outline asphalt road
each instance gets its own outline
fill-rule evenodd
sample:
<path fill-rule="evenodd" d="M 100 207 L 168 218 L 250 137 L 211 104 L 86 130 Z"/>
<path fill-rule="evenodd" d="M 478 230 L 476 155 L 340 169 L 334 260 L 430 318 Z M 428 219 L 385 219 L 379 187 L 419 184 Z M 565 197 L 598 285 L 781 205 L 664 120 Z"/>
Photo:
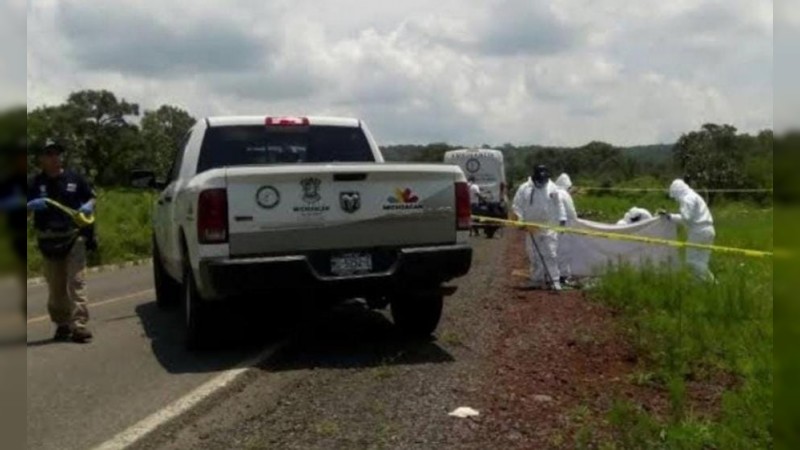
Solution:
<path fill-rule="evenodd" d="M 27 346 L 27 443 L 29 449 L 86 449 L 99 445 L 190 392 L 223 371 L 230 369 L 259 353 L 270 342 L 264 341 L 230 346 L 226 349 L 196 354 L 185 351 L 182 342 L 183 324 L 180 310 L 165 312 L 159 311 L 154 302 L 151 271 L 147 266 L 89 276 L 91 328 L 95 335 L 94 343 L 86 345 L 52 342 L 53 327 L 46 315 L 46 286 L 28 287 Z"/>
<path fill-rule="evenodd" d="M 304 345 L 339 345 L 348 350 L 343 354 L 311 351 L 335 366 L 353 364 L 353 370 L 362 370 L 359 358 L 386 360 L 410 351 L 404 341 L 395 341 L 391 322 L 381 314 L 345 308 L 341 321 L 335 320 L 334 334 L 347 329 L 361 330 L 354 342 L 374 343 L 363 356 L 352 342 L 305 332 L 327 319 L 303 310 L 277 311 L 263 307 L 268 299 L 239 299 L 219 311 L 219 349 L 196 353 L 185 351 L 183 344 L 184 325 L 181 308 L 164 312 L 155 305 L 151 268 L 145 266 L 92 275 L 88 279 L 91 318 L 90 327 L 96 337 L 90 345 L 52 342 L 54 327 L 47 318 L 47 286 L 35 286 L 27 288 L 27 449 L 92 449 L 116 438 L 144 420 L 165 412 L 218 380 L 238 371 L 242 364 L 263 356 L 272 349 L 289 347 L 296 350 Z M 423 344 L 418 350 L 422 354 L 420 362 L 438 364 L 452 360 L 435 344 Z M 229 392 L 203 404 L 203 409 L 226 401 Z M 476 261 L 493 245 L 488 241 L 480 244 Z M 146 441 L 160 440 L 164 433 L 156 433 Z M 479 291 L 475 286 L 463 286 L 466 293 Z M 303 359 L 290 358 L 298 365 L 305 366 Z M 270 378 L 267 383 L 273 387 L 281 385 Z M 468 294 L 461 299 L 464 304 L 470 303 Z M 290 379 L 296 372 L 284 371 Z M 298 340 L 298 334 L 311 337 Z M 246 382 L 255 376 L 249 372 Z"/>

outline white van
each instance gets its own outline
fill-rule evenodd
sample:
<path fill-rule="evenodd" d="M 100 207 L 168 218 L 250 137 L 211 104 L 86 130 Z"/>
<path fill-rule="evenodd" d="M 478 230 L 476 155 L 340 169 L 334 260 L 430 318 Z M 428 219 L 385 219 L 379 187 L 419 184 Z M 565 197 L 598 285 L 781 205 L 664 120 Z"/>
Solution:
<path fill-rule="evenodd" d="M 455 165 L 461 168 L 468 180 L 473 180 L 480 188 L 482 196 L 485 200 L 472 214 L 505 219 L 508 215 L 508 191 L 503 153 L 499 150 L 485 149 L 461 149 L 445 153 L 444 160 L 445 164 Z M 488 237 L 492 237 L 497 230 L 497 226 L 482 226 Z"/>
<path fill-rule="evenodd" d="M 476 184 L 480 186 L 482 193 L 489 203 L 507 203 L 507 190 L 506 177 L 503 153 L 499 150 L 481 149 L 463 149 L 447 152 L 444 157 L 444 163 L 459 166 L 468 179 L 474 179 Z"/>

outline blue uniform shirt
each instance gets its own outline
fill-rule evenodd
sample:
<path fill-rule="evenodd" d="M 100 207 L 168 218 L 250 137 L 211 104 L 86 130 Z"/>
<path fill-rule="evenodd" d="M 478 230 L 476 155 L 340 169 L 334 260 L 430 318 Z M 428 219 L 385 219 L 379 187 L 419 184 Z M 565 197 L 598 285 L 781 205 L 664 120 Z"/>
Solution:
<path fill-rule="evenodd" d="M 48 198 L 70 208 L 77 210 L 85 203 L 95 198 L 95 194 L 92 188 L 83 176 L 65 169 L 60 176 L 52 178 L 42 173 L 33 178 L 28 187 L 28 201 L 40 198 Z M 70 231 L 76 227 L 71 217 L 56 208 L 51 207 L 45 210 L 34 213 L 34 228 L 39 231 L 58 232 Z"/>

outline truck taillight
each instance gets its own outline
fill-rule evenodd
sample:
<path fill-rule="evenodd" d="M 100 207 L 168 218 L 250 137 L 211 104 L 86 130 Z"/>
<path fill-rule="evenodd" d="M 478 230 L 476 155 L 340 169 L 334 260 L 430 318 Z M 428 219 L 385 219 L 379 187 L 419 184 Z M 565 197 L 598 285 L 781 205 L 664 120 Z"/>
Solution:
<path fill-rule="evenodd" d="M 457 230 L 462 231 L 469 230 L 472 224 L 472 220 L 470 194 L 468 184 L 464 182 L 459 182 L 455 184 L 456 202 Z"/>
<path fill-rule="evenodd" d="M 224 189 L 210 189 L 200 193 L 198 201 L 197 219 L 198 237 L 200 244 L 220 244 L 228 242 L 228 214 L 227 191 Z"/>

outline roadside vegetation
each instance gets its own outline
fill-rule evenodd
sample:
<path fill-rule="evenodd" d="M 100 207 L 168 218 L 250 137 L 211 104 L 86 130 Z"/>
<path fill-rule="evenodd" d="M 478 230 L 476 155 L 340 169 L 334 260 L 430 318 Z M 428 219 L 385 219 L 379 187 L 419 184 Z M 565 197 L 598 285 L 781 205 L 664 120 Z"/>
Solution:
<path fill-rule="evenodd" d="M 94 266 L 127 262 L 149 257 L 151 253 L 151 217 L 154 198 L 153 194 L 139 191 L 117 189 L 119 190 L 99 190 L 96 226 L 100 248 L 89 256 L 89 265 Z M 29 277 L 41 275 L 42 270 L 42 258 L 36 247 L 35 238 L 29 227 L 28 236 L 27 271 Z M 8 257 L 4 260 L 0 260 L 0 272 L 8 272 L 13 267 L 9 252 L 2 252 Z"/>
<path fill-rule="evenodd" d="M 605 429 L 612 437 L 602 446 L 608 448 L 773 448 L 773 260 L 714 254 L 711 267 L 718 279 L 717 285 L 702 284 L 684 271 L 659 268 L 642 269 L 620 268 L 609 271 L 591 292 L 591 298 L 612 307 L 620 316 L 619 326 L 631 343 L 636 357 L 637 371 L 631 378 L 631 383 L 653 390 L 663 402 L 648 398 L 640 402 L 630 398 L 619 398 L 611 413 L 586 427 L 578 443 L 594 449 Z M 714 208 L 719 245 L 753 249 L 773 250 L 773 211 L 752 203 L 730 203 Z M 619 213 L 619 199 L 592 199 L 587 204 L 614 217 Z M 644 200 L 640 206 L 652 206 Z"/>

